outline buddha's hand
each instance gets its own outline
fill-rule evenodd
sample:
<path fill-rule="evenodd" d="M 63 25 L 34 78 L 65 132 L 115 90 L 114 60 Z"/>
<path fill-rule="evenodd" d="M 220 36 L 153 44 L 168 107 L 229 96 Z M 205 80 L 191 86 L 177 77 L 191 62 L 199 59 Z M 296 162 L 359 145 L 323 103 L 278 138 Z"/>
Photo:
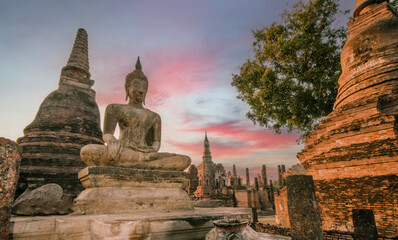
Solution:
<path fill-rule="evenodd" d="M 121 148 L 121 144 L 119 140 L 117 140 L 114 136 L 110 137 L 110 136 L 105 137 L 104 135 L 104 141 L 106 142 L 107 146 L 106 151 L 107 149 L 107 154 L 110 158 L 110 160 L 114 160 L 117 159 L 120 153 Z"/>
<path fill-rule="evenodd" d="M 131 146 L 132 149 L 136 151 L 146 153 L 155 152 L 155 149 L 153 147 L 143 146 L 139 147 L 133 146 Z"/>

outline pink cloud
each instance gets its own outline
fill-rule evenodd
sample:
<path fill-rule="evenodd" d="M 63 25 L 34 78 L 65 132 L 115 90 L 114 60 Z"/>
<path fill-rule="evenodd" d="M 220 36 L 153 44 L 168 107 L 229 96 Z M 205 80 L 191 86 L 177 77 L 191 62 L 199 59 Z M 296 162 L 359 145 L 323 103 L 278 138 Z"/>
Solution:
<path fill-rule="evenodd" d="M 202 128 L 188 130 L 186 131 L 201 132 L 208 131 L 208 132 L 224 138 L 229 138 L 234 139 L 238 142 L 246 142 L 252 143 L 251 147 L 256 150 L 263 149 L 283 149 L 289 147 L 293 144 L 296 144 L 296 140 L 299 136 L 295 134 L 276 134 L 271 131 L 251 125 L 243 124 L 239 121 L 230 121 L 225 123 L 217 124 Z"/>
<path fill-rule="evenodd" d="M 208 132 L 211 145 L 211 151 L 217 154 L 217 158 L 241 157 L 247 156 L 259 150 L 270 149 L 287 149 L 296 143 L 297 135 L 293 134 L 276 134 L 271 131 L 263 129 L 250 125 L 243 124 L 239 121 L 231 121 L 225 123 L 217 124 L 206 127 L 193 129 L 183 130 L 189 132 L 201 133 L 202 135 L 206 131 Z M 169 141 L 170 144 L 184 151 L 192 153 L 194 155 L 200 155 L 203 151 L 203 142 L 193 142 L 189 143 L 185 142 Z"/>
<path fill-rule="evenodd" d="M 166 93 L 169 95 L 186 95 L 195 92 L 201 91 L 210 86 L 212 73 L 215 71 L 214 64 L 215 59 L 212 54 L 200 53 L 187 49 L 180 48 L 182 49 L 174 49 L 173 53 L 161 51 L 150 52 L 146 54 L 147 60 L 152 62 L 148 73 L 150 88 L 149 93 L 156 95 L 160 93 Z"/>
<path fill-rule="evenodd" d="M 97 93 L 97 95 L 96 100 L 99 106 L 106 106 L 112 103 L 125 103 L 125 93 L 124 86 L 120 87 L 116 87 L 108 91 L 102 92 Z"/>
<path fill-rule="evenodd" d="M 215 53 L 207 53 L 193 50 L 188 48 L 181 47 L 181 48 L 169 50 L 155 50 L 147 51 L 144 55 L 140 57 L 144 72 L 149 80 L 149 88 L 147 96 L 147 103 L 151 106 L 165 105 L 165 100 L 173 96 L 180 96 L 202 91 L 210 87 L 212 83 L 213 75 L 216 70 L 216 62 Z M 113 67 L 107 69 L 112 72 L 102 73 L 106 76 L 107 83 L 102 85 L 111 85 L 112 87 L 104 87 L 97 93 L 97 100 L 100 105 L 106 105 L 113 102 L 124 102 L 125 95 L 124 90 L 124 80 L 126 75 L 133 70 L 134 63 L 121 63 L 119 59 L 115 59 L 106 53 L 104 53 L 108 62 L 120 63 L 119 68 Z M 100 70 L 97 74 L 101 74 Z"/>
<path fill-rule="evenodd" d="M 247 150 L 251 148 L 243 145 L 246 145 L 243 143 L 232 142 L 228 143 L 224 143 L 214 140 L 211 141 L 210 151 L 216 154 L 217 158 L 227 158 L 231 157 L 244 156 L 248 154 Z M 203 146 L 203 141 L 193 142 L 181 142 L 170 140 L 169 139 L 168 143 L 178 148 L 183 152 L 188 152 L 192 155 L 197 156 L 201 156 L 203 152 L 204 147 Z"/>

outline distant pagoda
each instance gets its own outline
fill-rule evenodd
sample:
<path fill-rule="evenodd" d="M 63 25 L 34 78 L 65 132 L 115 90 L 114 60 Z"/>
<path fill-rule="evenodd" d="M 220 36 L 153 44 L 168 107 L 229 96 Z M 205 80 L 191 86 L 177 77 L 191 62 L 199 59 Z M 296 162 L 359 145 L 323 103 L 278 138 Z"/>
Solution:
<path fill-rule="evenodd" d="M 100 127 L 100 115 L 98 107 L 95 101 L 95 91 L 90 87 L 95 83 L 90 78 L 88 55 L 88 47 L 87 34 L 84 29 L 79 29 L 77 33 L 73 48 L 66 66 L 62 68 L 59 83 L 59 88 L 48 95 L 42 103 L 33 122 L 24 129 L 24 136 L 17 140 L 22 147 L 23 151 L 23 157 L 21 165 L 21 172 L 17 194 L 18 195 L 28 187 L 37 187 L 49 183 L 56 183 L 63 187 L 67 192 L 76 196 L 83 188 L 76 174 L 86 165 L 80 160 L 80 150 L 85 144 L 95 143 L 99 144 L 103 143 L 102 138 L 102 133 Z"/>
<path fill-rule="evenodd" d="M 339 88 L 337 98 L 334 106 L 335 110 L 324 119 L 305 140 L 306 146 L 302 152 L 298 154 L 298 158 L 305 167 L 308 175 L 312 175 L 315 182 L 316 192 L 321 214 L 323 229 L 344 230 L 352 230 L 352 209 L 370 209 L 374 211 L 378 232 L 383 235 L 395 234 L 398 227 L 398 139 L 397 135 L 398 99 L 398 13 L 384 0 L 357 0 L 353 18 L 348 24 L 349 28 L 347 40 L 341 54 L 342 73 L 339 79 Z"/>
<path fill-rule="evenodd" d="M 215 187 L 215 172 L 216 166 L 212 160 L 212 158 L 210 150 L 210 145 L 209 141 L 207 137 L 207 132 L 205 133 L 204 146 L 204 150 L 202 158 L 202 162 L 197 168 L 199 182 L 196 190 L 197 191 L 193 194 L 198 197 L 202 197 L 206 198 L 210 197 L 213 192 L 213 190 Z"/>

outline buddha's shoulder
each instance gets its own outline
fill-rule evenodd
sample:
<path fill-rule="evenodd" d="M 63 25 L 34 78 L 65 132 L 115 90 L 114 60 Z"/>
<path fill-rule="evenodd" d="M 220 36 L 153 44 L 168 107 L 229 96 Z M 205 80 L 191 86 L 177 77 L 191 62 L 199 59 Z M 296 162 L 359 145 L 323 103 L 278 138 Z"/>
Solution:
<path fill-rule="evenodd" d="M 157 113 L 145 108 L 145 110 L 146 114 L 147 114 L 152 117 L 155 118 L 160 118 L 160 115 Z"/>
<path fill-rule="evenodd" d="M 117 110 L 125 108 L 129 107 L 128 106 L 127 104 L 121 104 L 113 103 L 115 104 L 110 104 L 105 108 L 108 110 Z"/>

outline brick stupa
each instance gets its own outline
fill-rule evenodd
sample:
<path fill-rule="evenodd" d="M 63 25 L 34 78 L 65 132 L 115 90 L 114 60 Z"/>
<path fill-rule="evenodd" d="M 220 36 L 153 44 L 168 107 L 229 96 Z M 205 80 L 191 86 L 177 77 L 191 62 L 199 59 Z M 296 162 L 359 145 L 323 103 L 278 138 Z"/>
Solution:
<path fill-rule="evenodd" d="M 338 95 L 334 106 L 335 110 L 326 117 L 305 140 L 306 146 L 302 152 L 297 155 L 307 170 L 307 174 L 312 175 L 315 181 L 316 193 L 320 208 L 323 228 L 327 229 L 348 230 L 352 231 L 352 209 L 370 209 L 374 211 L 377 227 L 380 234 L 388 235 L 395 234 L 398 227 L 398 140 L 397 136 L 398 94 L 398 15 L 386 1 L 366 0 L 357 0 L 353 18 L 348 24 L 349 28 L 347 41 L 341 53 L 342 74 L 339 79 L 339 86 Z"/>
<path fill-rule="evenodd" d="M 35 188 L 48 183 L 56 183 L 63 187 L 69 194 L 76 195 L 84 189 L 78 179 L 77 173 L 86 166 L 80 159 L 80 149 L 85 145 L 92 143 L 103 143 L 102 138 L 102 133 L 100 127 L 100 115 L 98 107 L 95 101 L 95 91 L 90 87 L 95 83 L 90 78 L 88 55 L 88 49 L 87 34 L 84 29 L 79 29 L 74 44 L 73 48 L 66 66 L 62 68 L 59 84 L 59 88 L 48 95 L 42 103 L 33 122 L 24 129 L 24 136 L 18 139 L 18 143 L 22 146 L 23 152 L 23 157 L 21 165 L 21 172 L 17 195 L 21 194 L 27 187 Z"/>

